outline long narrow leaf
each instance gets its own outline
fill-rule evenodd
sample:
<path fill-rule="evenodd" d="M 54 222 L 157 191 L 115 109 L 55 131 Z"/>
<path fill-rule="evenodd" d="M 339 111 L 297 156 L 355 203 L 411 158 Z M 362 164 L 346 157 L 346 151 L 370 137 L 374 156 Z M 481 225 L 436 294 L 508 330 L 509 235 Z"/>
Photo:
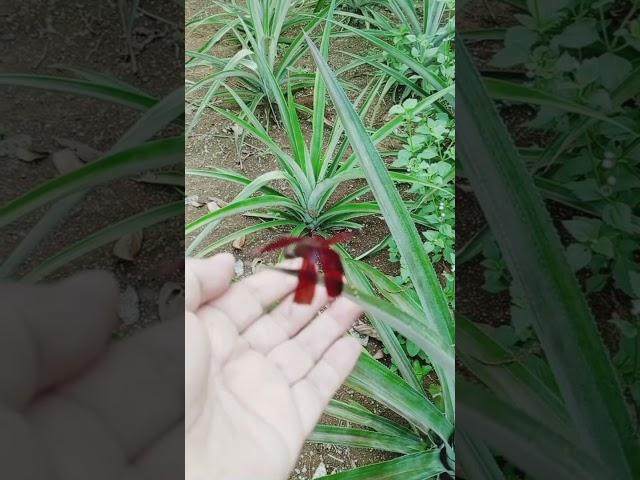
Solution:
<path fill-rule="evenodd" d="M 367 427 L 385 434 L 410 438 L 417 442 L 421 442 L 420 437 L 405 427 L 380 415 L 372 413 L 361 405 L 354 402 L 346 403 L 335 400 L 331 400 L 324 413 L 335 418 Z"/>
<path fill-rule="evenodd" d="M 468 80 L 458 96 L 461 106 L 457 124 L 465 134 L 465 141 L 457 146 L 460 158 L 511 272 L 521 285 L 527 305 L 531 309 L 533 324 L 560 387 L 565 405 L 587 448 L 598 453 L 614 466 L 616 479 L 634 479 L 640 471 L 640 459 L 637 455 L 637 445 L 624 399 L 608 355 L 600 337 L 591 312 L 578 283 L 566 260 L 560 240 L 542 200 L 518 155 L 483 85 L 466 49 L 462 45 L 457 55 L 457 67 Z"/>
<path fill-rule="evenodd" d="M 438 451 L 429 451 L 403 456 L 399 458 L 384 462 L 354 469 L 327 476 L 319 477 L 325 480 L 425 480 L 433 478 L 446 471 L 440 460 L 440 455 Z"/>
<path fill-rule="evenodd" d="M 129 233 L 137 231 L 177 216 L 182 216 L 184 212 L 183 202 L 179 201 L 157 207 L 133 216 L 104 228 L 95 233 L 88 236 L 44 261 L 23 278 L 28 281 L 36 281 L 41 279 L 79 257 L 104 245 L 114 241 Z"/>
<path fill-rule="evenodd" d="M 323 59 L 312 42 L 308 40 L 313 57 L 327 85 L 327 89 L 344 126 L 345 131 L 365 173 L 368 182 L 384 216 L 388 226 L 397 243 L 401 253 L 413 273 L 412 277 L 429 323 L 447 345 L 453 346 L 453 323 L 447 302 L 433 267 L 427 257 L 412 219 L 390 177 L 385 164 L 380 157 L 357 114 L 327 64 Z"/>
<path fill-rule="evenodd" d="M 285 197 L 272 195 L 263 195 L 263 196 L 251 198 L 232 203 L 226 206 L 208 213 L 188 224 L 185 229 L 185 234 L 188 234 L 214 221 L 220 220 L 232 215 L 247 212 L 245 211 L 278 207 L 289 208 L 299 208 L 296 203 Z"/>
<path fill-rule="evenodd" d="M 236 231 L 217 240 L 199 252 L 196 256 L 199 257 L 203 257 L 225 245 L 232 242 L 237 239 L 252 234 L 256 232 L 281 226 L 295 225 L 295 222 L 288 220 L 271 220 L 263 223 L 259 223 Z"/>
<path fill-rule="evenodd" d="M 611 118 L 591 108 L 564 99 L 553 94 L 517 83 L 491 78 L 483 79 L 488 92 L 493 98 L 510 101 L 521 102 L 537 105 L 542 105 L 551 106 L 569 112 L 583 115 L 612 124 L 631 133 L 636 134 L 633 130 Z"/>
<path fill-rule="evenodd" d="M 318 425 L 306 440 L 313 443 L 320 443 L 340 445 L 356 448 L 368 448 L 392 452 L 403 453 L 413 453 L 419 451 L 425 450 L 425 445 L 422 441 L 418 441 L 408 438 L 376 432 L 342 427 L 323 425 Z"/>
<path fill-rule="evenodd" d="M 599 461 L 566 439 L 558 436 L 521 411 L 497 396 L 491 395 L 487 391 L 464 380 L 458 379 L 459 396 L 459 417 L 468 432 L 537 480 L 550 479 L 576 479 L 580 478 L 591 479 L 619 478 Z"/>
<path fill-rule="evenodd" d="M 348 378 L 345 384 L 359 392 L 368 395 L 405 418 L 423 432 L 427 433 L 431 430 L 447 442 L 453 431 L 453 426 L 447 419 L 444 414 L 435 407 L 426 397 L 415 390 L 399 377 L 374 359 L 367 353 L 363 351 L 352 374 Z"/>
<path fill-rule="evenodd" d="M 78 94 L 128 106 L 139 109 L 146 109 L 152 107 L 157 101 L 155 98 L 120 87 L 101 84 L 90 81 L 59 77 L 28 74 L 0 74 L 0 85 L 19 86 L 36 88 L 65 93 Z"/>
<path fill-rule="evenodd" d="M 433 364 L 441 366 L 449 377 L 455 378 L 455 361 L 453 352 L 449 346 L 439 341 L 437 334 L 430 329 L 422 319 L 416 318 L 400 310 L 389 303 L 375 296 L 354 290 L 349 286 L 345 286 L 344 296 L 359 304 L 367 312 L 375 315 L 384 321 L 399 333 L 413 342 L 429 356 Z"/>
<path fill-rule="evenodd" d="M 21 216 L 41 206 L 71 193 L 86 189 L 109 182 L 114 179 L 165 166 L 182 161 L 184 154 L 184 137 L 175 137 L 155 141 L 107 156 L 67 174 L 53 179 L 41 185 L 0 207 L 0 227 L 5 226 Z"/>

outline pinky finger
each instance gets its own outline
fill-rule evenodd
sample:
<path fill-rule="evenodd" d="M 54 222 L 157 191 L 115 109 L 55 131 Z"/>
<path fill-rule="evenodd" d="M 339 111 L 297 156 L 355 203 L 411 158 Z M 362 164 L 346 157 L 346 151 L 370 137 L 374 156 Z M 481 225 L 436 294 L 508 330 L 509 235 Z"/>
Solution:
<path fill-rule="evenodd" d="M 339 339 L 329 348 L 318 362 L 309 372 L 306 376 L 292 386 L 292 391 L 302 424 L 305 436 L 312 431 L 328 403 L 353 369 L 361 352 L 361 344 L 351 336 L 346 336 Z"/>

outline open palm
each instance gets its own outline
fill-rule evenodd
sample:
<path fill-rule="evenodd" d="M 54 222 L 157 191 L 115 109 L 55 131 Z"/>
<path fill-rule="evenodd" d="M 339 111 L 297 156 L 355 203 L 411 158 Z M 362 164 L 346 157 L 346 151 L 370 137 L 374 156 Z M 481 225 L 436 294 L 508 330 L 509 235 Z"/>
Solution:
<path fill-rule="evenodd" d="M 311 306 L 292 303 L 297 280 L 294 276 L 275 270 L 265 270 L 232 285 L 233 256 L 219 255 L 207 260 L 188 259 L 186 265 L 186 338 L 186 421 L 186 479 L 217 478 L 228 480 L 262 479 L 285 479 L 294 465 L 306 437 L 313 429 L 327 403 L 352 369 L 360 352 L 360 346 L 356 340 L 343 334 L 361 313 L 356 305 L 344 298 L 332 302 L 319 314 L 328 301 L 326 290 L 319 286 Z"/>

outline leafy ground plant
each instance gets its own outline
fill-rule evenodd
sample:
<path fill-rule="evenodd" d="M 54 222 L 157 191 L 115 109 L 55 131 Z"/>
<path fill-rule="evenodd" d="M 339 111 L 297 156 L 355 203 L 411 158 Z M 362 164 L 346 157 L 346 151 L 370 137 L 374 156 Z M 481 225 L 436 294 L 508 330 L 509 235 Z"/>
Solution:
<path fill-rule="evenodd" d="M 410 382 L 415 380 L 415 374 L 410 368 L 402 371 L 410 380 L 404 381 L 367 355 L 363 355 L 348 382 L 351 387 L 381 402 L 407 419 L 420 433 L 416 436 L 400 426 L 369 412 L 361 406 L 333 402 L 328 412 L 335 417 L 373 428 L 376 432 L 337 427 L 318 426 L 310 440 L 356 446 L 367 446 L 407 454 L 398 459 L 329 476 L 338 479 L 364 478 L 413 479 L 429 478 L 454 469 L 455 457 L 453 450 L 453 424 L 455 417 L 455 402 L 453 346 L 453 321 L 441 286 L 421 244 L 417 229 L 396 188 L 387 169 L 359 117 L 316 47 L 311 43 L 310 48 L 338 113 L 374 196 L 379 204 L 391 233 L 415 278 L 413 294 L 408 290 L 398 292 L 392 297 L 395 302 L 380 299 L 368 292 L 371 288 L 365 280 L 366 275 L 356 261 L 347 262 L 347 278 L 354 284 L 345 287 L 345 294 L 361 304 L 376 324 L 385 325 L 381 330 L 384 340 L 406 364 L 407 360 L 395 337 L 387 328 L 392 328 L 426 352 L 434 366 L 442 383 L 444 402 L 444 412 L 438 409 L 420 386 L 416 388 Z M 418 458 L 423 464 L 417 468 L 413 462 Z M 439 439 L 432 440 L 429 432 L 434 432 Z"/>
<path fill-rule="evenodd" d="M 14 199 L 0 207 L 0 226 L 5 226 L 40 207 L 54 202 L 52 206 L 0 266 L 0 274 L 5 277 L 11 276 L 46 237 L 52 233 L 88 189 L 122 177 L 140 174 L 183 162 L 184 138 L 179 136 L 156 140 L 150 140 L 160 131 L 174 122 L 181 122 L 183 107 L 182 88 L 160 100 L 149 96 L 128 85 L 97 73 L 80 69 L 71 69 L 81 78 L 10 74 L 0 75 L 0 85 L 28 87 L 88 96 L 135 108 L 145 112 L 139 119 L 104 156 L 77 169 L 59 176 Z M 91 251 L 130 233 L 182 214 L 183 210 L 182 202 L 175 202 L 153 208 L 106 227 L 68 246 L 42 262 L 24 277 L 35 282 L 75 259 Z"/>
<path fill-rule="evenodd" d="M 381 213 L 379 205 L 375 202 L 358 200 L 370 191 L 371 187 L 364 186 L 331 204 L 331 198 L 342 183 L 366 177 L 364 169 L 357 164 L 355 154 L 348 151 L 349 143 L 341 120 L 326 128 L 326 96 L 324 84 L 319 71 L 314 78 L 314 106 L 312 118 L 312 135 L 309 141 L 305 139 L 298 111 L 290 87 L 286 94 L 277 88 L 274 92 L 289 146 L 282 146 L 274 141 L 255 114 L 233 89 L 225 87 L 241 109 L 242 115 L 215 106 L 216 111 L 242 128 L 265 145 L 278 162 L 279 169 L 264 174 L 253 180 L 229 171 L 218 169 L 190 169 L 187 174 L 213 177 L 244 185 L 243 189 L 229 205 L 203 216 L 187 225 L 186 234 L 203 229 L 189 246 L 188 253 L 192 253 L 213 230 L 220 220 L 235 214 L 248 212 L 264 220 L 264 222 L 232 233 L 200 250 L 198 255 L 205 255 L 223 245 L 248 234 L 279 226 L 290 226 L 294 235 L 308 232 L 329 233 L 332 229 L 361 228 L 354 220 L 364 216 Z M 371 134 L 374 142 L 379 143 L 393 133 L 403 121 L 403 117 L 397 116 Z M 453 90 L 450 86 L 415 104 L 412 112 L 416 115 Z M 421 184 L 428 187 L 441 188 L 424 179 L 394 171 L 391 178 L 400 183 Z M 360 115 L 365 115 L 375 98 L 371 91 L 377 88 L 371 85 L 361 93 L 357 103 L 361 103 Z M 330 31 L 328 27 L 324 32 L 321 49 L 325 58 L 329 49 Z M 293 195 L 268 185 L 276 180 L 285 181 Z M 424 220 L 414 214 L 414 221 L 425 224 Z M 262 195 L 252 196 L 259 191 Z"/>
<path fill-rule="evenodd" d="M 290 88 L 294 93 L 302 89 L 312 87 L 314 83 L 314 76 L 295 66 L 307 48 L 300 30 L 310 32 L 325 18 L 331 6 L 314 13 L 303 1 L 296 4 L 283 0 L 261 0 L 241 3 L 213 2 L 219 13 L 205 15 L 189 23 L 186 27 L 194 29 L 204 26 L 218 26 L 217 32 L 197 51 L 186 51 L 190 58 L 185 67 L 190 70 L 203 70 L 207 72 L 200 80 L 187 85 L 186 93 L 188 98 L 201 91 L 205 91 L 203 97 L 197 101 L 198 107 L 189 127 L 189 132 L 197 125 L 206 109 L 211 107 L 216 100 L 219 104 L 235 100 L 233 95 L 221 88 L 222 84 L 231 86 L 235 94 L 247 104 L 253 113 L 260 104 L 266 105 L 268 112 L 276 116 L 282 112 L 280 91 Z M 228 58 L 216 54 L 216 50 L 224 50 L 223 42 L 238 44 L 241 48 Z M 279 117 L 283 122 L 287 123 L 287 118 Z"/>
<path fill-rule="evenodd" d="M 480 472 L 491 472 L 491 478 L 506 478 L 511 467 L 500 468 L 493 455 L 499 455 L 528 478 L 634 478 L 639 475 L 637 438 L 630 415 L 628 385 L 619 382 L 585 295 L 601 280 L 596 275 L 580 277 L 594 279 L 580 284 L 574 272 L 594 259 L 601 268 L 610 265 L 614 240 L 625 235 L 607 230 L 614 223 L 633 225 L 633 186 L 617 190 L 597 175 L 616 163 L 606 151 L 616 145 L 622 152 L 634 144 L 638 126 L 630 109 L 638 89 L 625 81 L 611 82 L 614 71 L 583 77 L 592 67 L 620 55 L 620 65 L 629 61 L 630 44 L 619 50 L 621 39 L 613 43 L 611 35 L 630 21 L 608 2 L 557 2 L 543 10 L 536 7 L 541 2 L 514 2 L 522 11 L 517 17 L 522 24 L 504 33 L 506 47 L 493 59 L 497 67 L 525 66 L 525 70 L 494 72 L 482 82 L 465 47 L 457 53 L 457 66 L 466 81 L 459 97 L 458 124 L 465 133 L 464 146 L 458 145 L 461 164 L 471 184 L 504 259 L 513 304 L 517 304 L 521 312 L 512 314 L 510 329 L 522 321 L 533 333 L 520 338 L 533 346 L 528 352 L 514 348 L 492 330 L 461 316 L 457 319 L 459 356 L 474 377 L 459 381 L 463 432 L 459 452 L 460 462 L 469 479 Z M 532 125 L 549 129 L 551 140 L 540 147 L 515 148 L 489 96 L 508 102 L 525 102 L 536 107 L 537 116 Z M 572 238 L 566 253 L 542 197 L 555 200 L 576 210 L 563 226 Z M 632 278 L 638 267 L 628 262 L 618 272 Z M 628 347 L 615 361 L 629 372 Z M 634 333 L 633 323 L 618 322 L 632 338 Z M 498 254 L 493 256 L 494 265 L 500 266 Z M 638 174 L 632 169 L 626 170 L 632 178 Z M 559 180 L 568 173 L 569 182 Z"/>

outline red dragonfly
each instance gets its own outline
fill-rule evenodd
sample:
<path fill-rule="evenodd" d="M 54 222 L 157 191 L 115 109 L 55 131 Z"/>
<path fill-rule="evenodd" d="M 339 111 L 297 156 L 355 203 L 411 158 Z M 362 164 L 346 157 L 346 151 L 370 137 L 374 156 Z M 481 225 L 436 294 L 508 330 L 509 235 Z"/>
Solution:
<path fill-rule="evenodd" d="M 321 265 L 324 272 L 324 283 L 329 297 L 337 297 L 343 290 L 343 267 L 338 253 L 331 249 L 331 245 L 347 241 L 354 236 L 355 232 L 343 232 L 327 239 L 319 236 L 303 237 L 283 237 L 261 248 L 259 253 L 263 253 L 283 249 L 286 257 L 290 258 L 297 257 L 302 257 L 303 261 L 302 267 L 298 272 L 298 284 L 294 297 L 294 302 L 301 304 L 310 304 L 314 296 L 316 285 L 318 281 L 317 264 Z"/>

